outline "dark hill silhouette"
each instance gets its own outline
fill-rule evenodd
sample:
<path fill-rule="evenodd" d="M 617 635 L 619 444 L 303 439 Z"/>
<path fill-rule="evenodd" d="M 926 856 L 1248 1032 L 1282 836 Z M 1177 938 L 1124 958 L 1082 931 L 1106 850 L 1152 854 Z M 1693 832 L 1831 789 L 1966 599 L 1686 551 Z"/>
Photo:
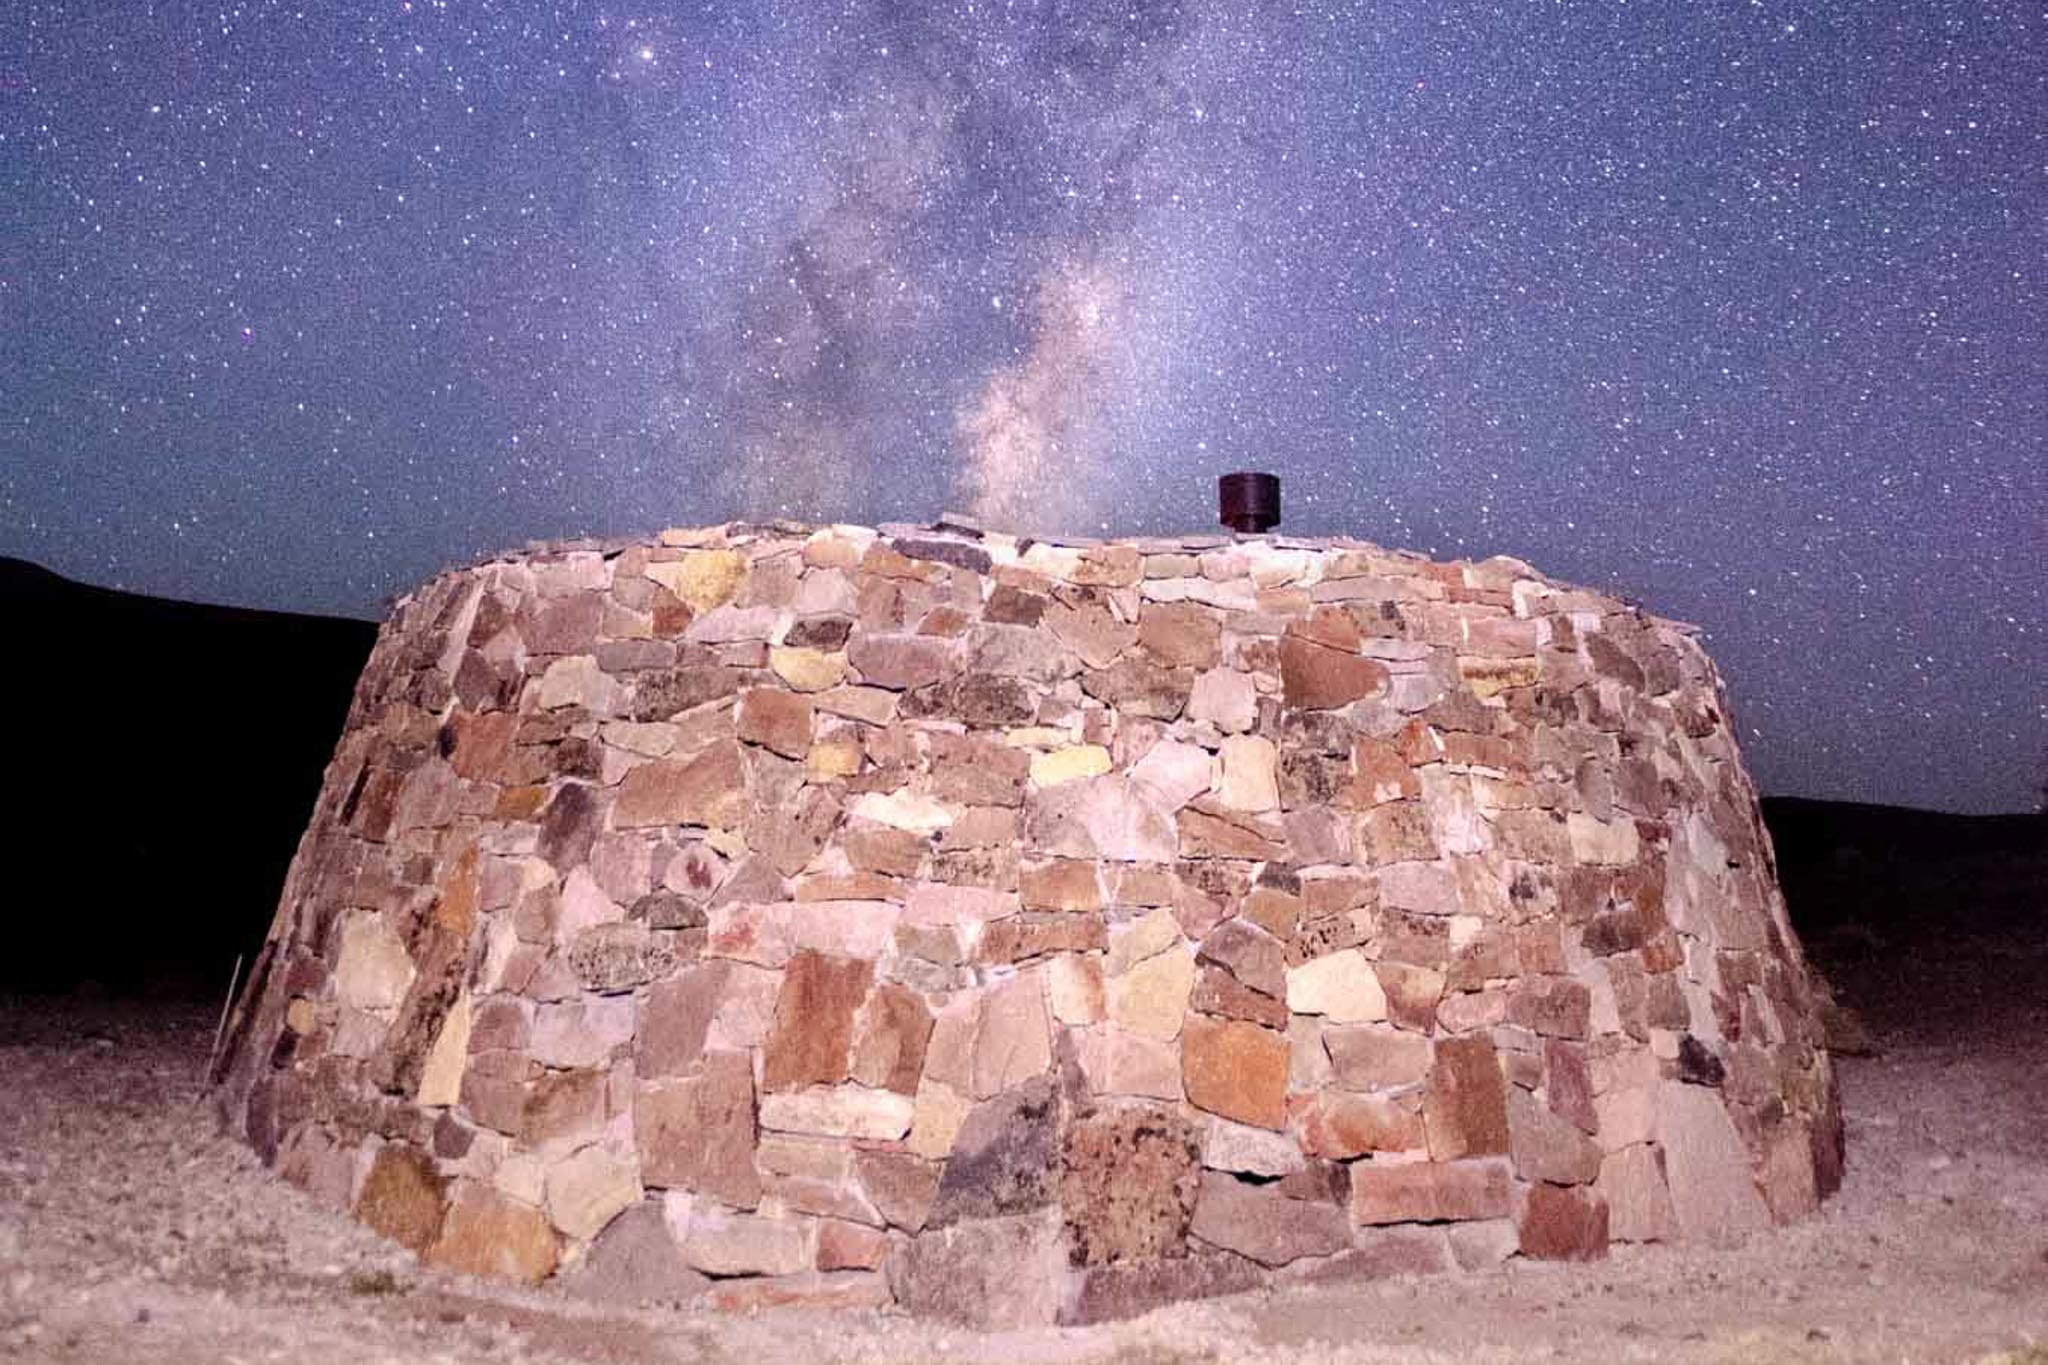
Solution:
<path fill-rule="evenodd" d="M 1773 834 L 1787 906 L 1807 948 L 1845 1001 L 1852 1003 L 1883 1036 L 1975 1036 L 2036 1029 L 2042 965 L 2048 961 L 2048 815 L 1967 816 L 1863 804 L 1767 797 L 1763 812 Z"/>
<path fill-rule="evenodd" d="M 64 989 L 92 980 L 121 992 L 153 987 L 223 991 L 234 955 L 259 943 L 376 630 L 372 623 L 170 601 L 80 584 L 20 560 L 0 558 L 0 611 L 10 649 L 0 672 L 0 715 L 6 716 L 10 758 L 4 818 L 11 944 L 0 955 L 0 989 Z"/>
<path fill-rule="evenodd" d="M 1944 858 L 2038 856 L 2048 851 L 2042 841 L 2048 825 L 2039 815 L 2021 813 L 1981 816 L 1954 814 L 1872 804 L 1793 797 L 1765 797 L 1762 806 L 1775 840 L 1789 842 L 1791 853 L 1780 850 L 1780 860 L 1923 859 L 1932 853 Z"/>
<path fill-rule="evenodd" d="M 2040 814 L 1964 815 L 1855 803 L 1774 796 L 1763 800 L 1763 812 L 1777 849 L 1780 879 L 1802 934 L 1809 938 L 1841 928 L 1891 930 L 1945 923 L 1973 932 L 2007 928 L 2041 933 L 2039 893 L 2048 878 L 2048 817 Z"/>

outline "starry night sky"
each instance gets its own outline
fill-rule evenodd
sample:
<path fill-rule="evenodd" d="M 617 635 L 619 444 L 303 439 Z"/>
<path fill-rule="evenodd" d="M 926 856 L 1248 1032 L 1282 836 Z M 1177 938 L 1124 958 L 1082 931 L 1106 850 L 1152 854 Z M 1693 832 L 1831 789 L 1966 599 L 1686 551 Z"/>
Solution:
<path fill-rule="evenodd" d="M 0 34 L 0 546 L 81 579 L 200 600 L 363 615 L 440 567 L 528 539 L 773 516 L 878 522 L 975 509 L 1002 529 L 1124 533 L 1209 528 L 1217 472 L 1255 466 L 1285 477 L 1288 532 L 1353 535 L 1446 556 L 1509 553 L 1700 625 L 1731 684 L 1747 753 L 1766 791 L 1972 810 L 2031 808 L 2048 759 L 2048 288 L 2048 13 L 2019 0 L 1668 0 L 1506 4 L 908 3 L 29 3 Z"/>

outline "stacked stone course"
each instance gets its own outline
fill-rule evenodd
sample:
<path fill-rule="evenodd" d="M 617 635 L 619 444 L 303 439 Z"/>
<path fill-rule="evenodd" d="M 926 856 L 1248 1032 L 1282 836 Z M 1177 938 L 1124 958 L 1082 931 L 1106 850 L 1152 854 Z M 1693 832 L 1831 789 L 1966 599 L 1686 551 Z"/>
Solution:
<path fill-rule="evenodd" d="M 1445 565 L 1359 543 L 1261 537 L 1062 543 L 937 528 L 742 526 L 665 532 L 657 544 L 553 546 L 443 575 L 397 606 L 370 661 L 222 1062 L 223 1111 L 282 1174 L 441 1266 L 635 1299 L 884 1306 L 996 1325 L 1112 1318 L 1166 1301 L 1254 1287 L 1603 1254 L 1610 1242 L 1728 1237 L 1808 1213 L 1839 1181 L 1841 1130 L 1811 987 L 1711 662 L 1686 629 L 1501 558 Z"/>

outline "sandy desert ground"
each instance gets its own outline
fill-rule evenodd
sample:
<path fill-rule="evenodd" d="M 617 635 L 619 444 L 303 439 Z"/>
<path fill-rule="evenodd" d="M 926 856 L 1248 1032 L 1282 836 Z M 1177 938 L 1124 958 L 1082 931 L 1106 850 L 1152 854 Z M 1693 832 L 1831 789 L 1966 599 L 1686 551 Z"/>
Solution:
<path fill-rule="evenodd" d="M 217 1133 L 198 1086 L 214 1022 L 209 1005 L 0 999 L 0 1361 L 356 1364 L 360 1362 L 720 1362 L 1067 1361 L 1173 1365 L 1213 1362 L 1684 1361 L 1961 1361 L 2048 1365 L 2048 1063 L 2048 944 L 2033 924 L 1899 936 L 1849 925 L 1832 933 L 1821 954 L 1876 1045 L 1872 1054 L 1839 1058 L 1852 1158 L 1846 1187 L 1818 1219 L 1723 1249 L 1638 1248 L 1591 1267 L 1512 1263 L 1491 1274 L 1254 1295 L 1185 1307 L 1110 1326 L 988 1336 L 880 1315 L 837 1317 L 783 1310 L 744 1319 L 701 1313 L 621 1310 L 420 1272 L 407 1255 L 272 1178 L 241 1145 Z"/>

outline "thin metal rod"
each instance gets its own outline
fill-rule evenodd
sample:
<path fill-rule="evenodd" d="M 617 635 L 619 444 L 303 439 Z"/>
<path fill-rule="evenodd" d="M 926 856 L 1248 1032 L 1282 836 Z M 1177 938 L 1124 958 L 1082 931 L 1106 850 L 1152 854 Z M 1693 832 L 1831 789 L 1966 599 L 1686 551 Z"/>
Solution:
<path fill-rule="evenodd" d="M 202 1078 L 201 1085 L 202 1092 L 211 1079 L 228 1018 L 232 1007 L 244 955 L 238 953 L 235 959 L 227 992 L 223 1004 Z"/>

